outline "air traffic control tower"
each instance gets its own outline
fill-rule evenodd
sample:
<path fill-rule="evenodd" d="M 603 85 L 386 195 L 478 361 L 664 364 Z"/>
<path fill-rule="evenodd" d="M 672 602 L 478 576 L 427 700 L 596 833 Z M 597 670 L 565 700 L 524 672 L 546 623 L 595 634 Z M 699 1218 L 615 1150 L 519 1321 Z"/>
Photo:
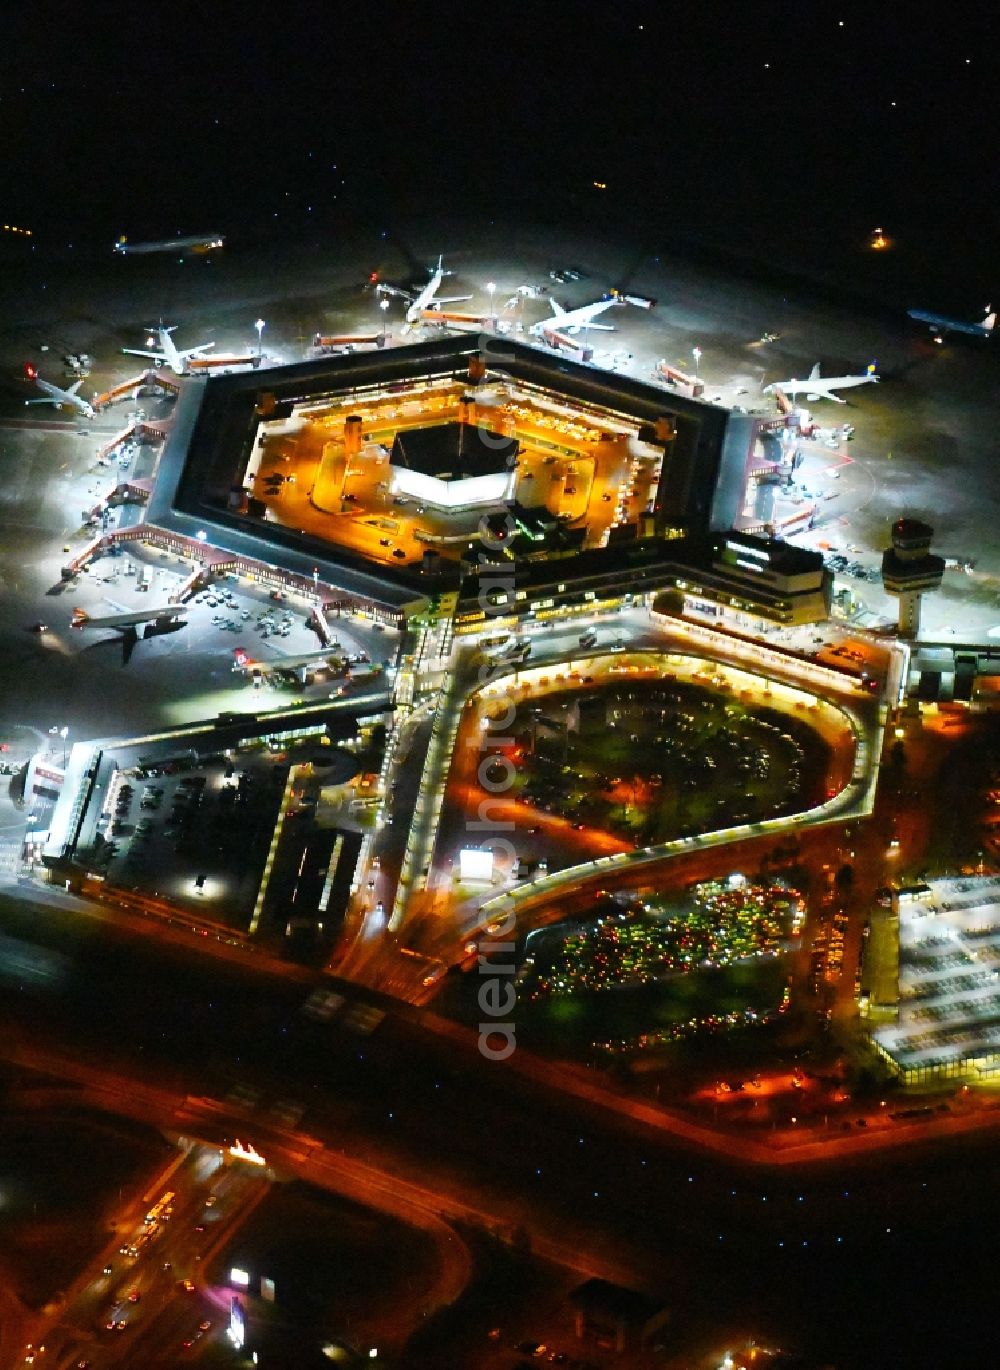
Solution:
<path fill-rule="evenodd" d="M 934 529 L 921 521 L 904 518 L 896 521 L 891 529 L 892 546 L 883 553 L 882 574 L 885 591 L 899 598 L 898 633 L 901 638 L 914 639 L 919 634 L 921 597 L 923 592 L 940 588 L 944 567 L 944 559 L 929 552 Z"/>

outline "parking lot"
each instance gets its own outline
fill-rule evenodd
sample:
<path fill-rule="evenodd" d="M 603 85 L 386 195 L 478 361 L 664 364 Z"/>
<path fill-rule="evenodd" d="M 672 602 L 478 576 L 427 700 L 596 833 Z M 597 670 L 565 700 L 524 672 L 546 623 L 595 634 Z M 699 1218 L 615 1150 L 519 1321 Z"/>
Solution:
<path fill-rule="evenodd" d="M 183 722 L 212 713 L 247 707 L 247 695 L 253 693 L 255 710 L 287 703 L 289 691 L 308 701 L 330 696 L 332 672 L 322 669 L 327 658 L 341 659 L 349 665 L 384 665 L 394 659 L 400 635 L 359 615 L 336 614 L 331 617 L 332 640 L 324 644 L 312 621 L 313 601 L 289 592 L 277 592 L 231 572 L 187 600 L 183 623 L 138 625 L 133 640 L 125 630 L 90 624 L 74 630 L 67 622 L 69 603 L 94 619 L 169 605 L 195 567 L 191 560 L 160 548 L 131 543 L 90 563 L 62 598 L 68 608 L 50 614 L 46 634 L 50 646 L 107 663 L 120 662 L 142 679 L 155 671 L 158 688 L 175 679 L 180 695 L 170 706 L 171 721 Z M 294 667 L 283 673 L 280 662 L 315 655 L 315 678 Z M 256 674 L 252 668 L 256 661 L 263 669 Z"/>
<path fill-rule="evenodd" d="M 99 825 L 98 859 L 109 884 L 173 903 L 181 909 L 244 930 L 248 925 L 284 784 L 285 767 L 265 751 L 200 757 L 187 753 L 149 765 L 134 765 L 117 772 L 110 786 Z"/>

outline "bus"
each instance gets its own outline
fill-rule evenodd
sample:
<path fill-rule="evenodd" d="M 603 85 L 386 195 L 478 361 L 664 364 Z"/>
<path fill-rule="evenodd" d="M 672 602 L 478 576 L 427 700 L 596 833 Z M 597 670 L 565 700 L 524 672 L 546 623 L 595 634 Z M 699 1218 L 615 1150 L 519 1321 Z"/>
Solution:
<path fill-rule="evenodd" d="M 143 1221 L 144 1225 L 148 1228 L 154 1227 L 161 1221 L 169 1217 L 172 1212 L 172 1202 L 175 1196 L 174 1191 L 166 1191 L 147 1213 Z"/>

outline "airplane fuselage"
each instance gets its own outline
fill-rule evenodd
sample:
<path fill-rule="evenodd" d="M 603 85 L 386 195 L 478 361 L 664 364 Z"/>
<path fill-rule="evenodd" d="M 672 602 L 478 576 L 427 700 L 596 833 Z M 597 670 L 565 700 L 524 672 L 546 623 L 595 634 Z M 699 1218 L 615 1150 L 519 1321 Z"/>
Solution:
<path fill-rule="evenodd" d="M 596 318 L 609 308 L 623 305 L 624 301 L 611 296 L 567 312 L 554 299 L 550 301 L 553 315 L 532 325 L 529 330 L 532 336 L 542 336 L 555 330 L 562 334 L 574 335 L 583 329 L 592 327 L 599 331 L 615 331 L 612 325 L 595 323 Z"/>
<path fill-rule="evenodd" d="M 317 669 L 335 669 L 344 665 L 344 658 L 326 649 L 293 657 L 280 657 L 262 661 L 246 656 L 244 660 L 236 659 L 234 669 L 250 674 L 266 675 L 282 671 L 291 671 L 311 666 Z"/>
<path fill-rule="evenodd" d="M 175 374 L 182 375 L 186 369 L 186 365 L 171 338 L 169 333 L 161 329 L 159 333 L 159 342 L 163 352 L 165 362 Z"/>
<path fill-rule="evenodd" d="M 908 310 L 908 317 L 918 322 L 926 324 L 934 331 L 943 334 L 954 332 L 985 338 L 992 337 L 997 316 L 987 307 L 986 317 L 979 323 L 953 319 L 919 310 Z"/>
<path fill-rule="evenodd" d="M 424 310 L 431 308 L 443 280 L 443 272 L 439 266 L 435 271 L 427 285 L 420 292 L 408 307 L 405 316 L 406 322 L 410 324 L 420 321 Z"/>
<path fill-rule="evenodd" d="M 172 328 L 167 328 L 161 325 L 155 331 L 159 352 L 136 349 L 123 349 L 125 354 L 147 357 L 167 366 L 175 375 L 182 376 L 188 373 L 190 360 L 195 359 L 201 360 L 201 354 L 215 345 L 211 343 L 189 349 L 181 350 L 177 348 L 171 336 Z"/>
<path fill-rule="evenodd" d="M 873 372 L 855 376 L 791 378 L 787 380 L 775 382 L 765 388 L 765 393 L 781 390 L 784 394 L 793 399 L 798 395 L 805 393 L 809 401 L 824 399 L 839 403 L 847 403 L 834 392 L 867 384 L 877 383 L 879 378 Z"/>
<path fill-rule="evenodd" d="M 79 381 L 71 390 L 63 389 L 41 378 L 32 366 L 25 366 L 26 375 L 42 392 L 44 398 L 25 401 L 26 405 L 45 403 L 50 403 L 58 407 L 65 407 L 74 409 L 88 419 L 95 418 L 95 411 L 92 405 L 76 392 Z"/>
<path fill-rule="evenodd" d="M 224 244 L 224 236 L 219 234 L 206 235 L 135 243 L 130 243 L 124 238 L 120 238 L 114 245 L 114 252 L 121 255 L 141 255 L 171 252 L 178 250 L 203 253 L 222 248 Z"/>
<path fill-rule="evenodd" d="M 71 626 L 76 629 L 112 629 L 125 628 L 149 622 L 175 622 L 186 621 L 188 610 L 184 605 L 169 605 L 95 618 L 83 611 L 76 611 Z"/>
<path fill-rule="evenodd" d="M 83 414 L 87 418 L 92 420 L 95 416 L 95 410 L 91 404 L 76 394 L 72 394 L 50 383 L 40 380 L 37 383 L 40 389 L 58 405 L 72 408 Z"/>

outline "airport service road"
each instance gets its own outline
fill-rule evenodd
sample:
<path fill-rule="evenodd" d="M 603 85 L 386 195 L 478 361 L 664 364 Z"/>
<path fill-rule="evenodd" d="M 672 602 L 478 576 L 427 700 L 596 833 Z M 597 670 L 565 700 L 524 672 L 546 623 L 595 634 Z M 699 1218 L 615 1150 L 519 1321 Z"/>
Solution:
<path fill-rule="evenodd" d="M 526 638 L 534 647 L 526 669 L 569 660 L 577 671 L 586 672 L 586 658 L 624 644 L 631 650 L 651 649 L 724 661 L 767 676 L 783 677 L 792 684 L 800 679 L 803 689 L 810 689 L 809 663 L 790 660 L 784 672 L 754 659 L 754 650 L 717 633 L 701 635 L 695 630 L 670 632 L 642 611 L 629 611 L 597 619 L 581 619 L 568 627 L 557 620 L 548 627 L 539 624 Z M 516 843 L 519 854 L 530 860 L 546 855 L 553 869 L 601 854 L 586 849 L 587 835 L 579 838 L 567 822 L 552 823 L 544 813 L 532 813 L 527 829 L 519 822 Z M 435 845 L 433 884 L 450 886 L 452 869 L 462 845 L 477 844 L 464 827 L 461 810 L 446 812 Z M 861 713 L 871 714 L 871 702 L 862 699 L 846 679 L 840 695 Z M 618 656 L 603 656 L 600 665 L 604 682 L 627 684 L 630 677 L 617 677 L 612 673 Z M 584 652 L 579 645 L 579 633 L 592 624 L 597 637 L 597 646 Z M 842 749 L 840 735 L 829 738 L 837 757 Z M 616 841 L 608 851 L 624 851 L 624 844 Z M 820 693 L 830 693 L 828 685 Z"/>
<path fill-rule="evenodd" d="M 179 1152 L 152 1177 L 146 1177 L 141 1191 L 121 1203 L 112 1218 L 114 1236 L 81 1273 L 58 1305 L 58 1311 L 34 1327 L 32 1340 L 46 1345 L 47 1364 L 67 1369 L 88 1356 L 99 1366 L 159 1364 L 162 1354 L 173 1364 L 185 1341 L 218 1340 L 229 1320 L 224 1291 L 203 1287 L 205 1266 L 234 1236 L 268 1192 L 269 1180 L 256 1166 L 223 1161 L 217 1148 L 198 1146 Z M 190 1293 L 182 1284 L 186 1279 L 194 1286 Z M 206 1320 L 212 1326 L 197 1336 Z"/>
<path fill-rule="evenodd" d="M 403 907 L 407 930 L 405 942 L 431 961 L 404 962 L 384 935 L 395 887 L 396 862 L 368 869 L 374 884 L 361 892 L 345 958 L 337 963 L 341 973 L 415 1002 L 423 1002 L 430 993 L 424 979 L 438 960 L 448 963 L 462 959 L 461 945 L 483 922 L 477 906 L 497 890 L 485 890 L 456 905 L 451 895 L 460 848 L 489 842 L 480 830 L 470 835 L 467 822 L 470 807 L 459 782 L 467 766 L 459 733 L 457 769 L 444 753 L 425 791 L 445 795 L 439 818 L 435 804 L 418 807 L 410 832 L 410 882 Z M 578 671 L 586 670 L 578 639 L 581 632 L 591 627 L 598 638 L 593 654 L 604 654 L 601 672 L 630 659 L 627 651 L 610 655 L 617 646 L 689 655 L 736 667 L 808 689 L 813 668 L 809 657 L 835 637 L 801 629 L 777 630 L 774 644 L 802 654 L 802 660 L 773 657 L 763 644 L 759 649 L 693 625 L 675 624 L 670 628 L 640 609 L 532 624 L 521 636 L 534 647 L 527 669 L 571 662 Z M 580 867 L 579 881 L 586 881 L 599 834 L 577 832 L 569 822 L 533 809 L 511 815 L 512 830 L 497 828 L 513 844 L 518 857 L 531 862 L 546 858 L 551 870 Z M 872 755 L 876 755 L 877 706 L 870 697 L 859 695 L 850 678 L 825 675 L 814 679 L 822 694 L 841 699 L 858 715 Z M 810 720 L 832 745 L 831 784 L 840 791 L 850 777 L 855 747 L 846 730 L 811 714 Z M 793 815 L 761 835 L 762 842 L 772 845 L 782 832 L 799 831 Z M 598 879 L 635 881 L 639 874 L 634 866 L 598 872 Z M 712 872 L 726 868 L 725 850 L 737 837 L 720 846 L 709 834 L 707 844 L 720 847 L 718 855 L 708 859 Z M 464 668 L 470 687 L 474 682 L 467 653 Z M 610 854 L 626 849 L 617 839 L 611 839 Z M 631 677 L 607 673 L 608 681 L 625 682 Z M 400 794 L 396 813 L 410 812 Z M 387 850 L 400 844 L 392 829 Z M 443 738 L 449 729 L 447 712 L 441 725 Z M 498 863 L 505 874 L 509 863 L 504 855 Z M 531 896 L 529 885 L 519 892 Z"/>
<path fill-rule="evenodd" d="M 386 777 L 386 821 L 376 832 L 360 891 L 349 907 L 346 924 L 329 967 L 340 976 L 362 983 L 369 983 L 369 971 L 373 966 L 376 984 L 379 976 L 378 963 L 384 949 L 384 935 L 395 898 L 411 822 L 419 795 L 424 760 L 431 735 L 433 709 L 426 704 L 412 712 L 401 724 L 393 743 L 392 762 Z"/>
<path fill-rule="evenodd" d="M 955 1260 L 972 1214 L 989 1224 L 996 1213 L 996 1150 L 966 1138 L 965 1164 L 952 1143 L 934 1151 L 897 1148 L 893 1159 L 838 1156 L 835 1165 L 756 1170 L 700 1152 L 681 1151 L 661 1134 L 555 1090 L 550 1084 L 481 1060 L 476 1050 L 390 1013 L 371 1036 L 358 1035 L 342 1013 L 325 1023 L 309 1022 L 298 1010 L 310 991 L 245 973 L 248 982 L 218 1003 L 215 1059 L 207 1060 L 202 1044 L 162 1042 L 159 1021 L 136 1021 L 123 1007 L 121 990 L 138 976 L 146 989 L 144 1004 L 169 994 L 183 1019 L 197 1011 L 205 987 L 195 958 L 186 959 L 191 976 L 149 942 L 134 943 L 103 989 L 118 1042 L 109 1055 L 98 1015 L 85 1016 L 74 1049 L 80 1063 L 47 1055 L 52 1000 L 35 1006 L 22 997 L 15 1006 L 21 1031 L 3 1038 L 25 1065 L 92 1086 L 111 1076 L 110 1107 L 159 1121 L 189 1094 L 219 1099 L 219 1128 L 250 1127 L 262 1153 L 281 1130 L 268 1121 L 269 1101 L 296 1095 L 309 1101 L 309 1113 L 284 1145 L 303 1153 L 307 1136 L 323 1140 L 325 1155 L 345 1156 L 439 1196 L 438 1213 L 462 1202 L 507 1229 L 522 1223 L 535 1239 L 613 1264 L 627 1284 L 653 1269 L 671 1292 L 679 1320 L 726 1305 L 733 1318 L 786 1331 L 803 1326 L 843 1364 L 870 1364 L 840 1350 L 858 1320 L 880 1349 L 900 1336 L 899 1308 L 916 1270 L 932 1269 L 944 1250 Z M 960 1285 L 938 1292 L 954 1318 L 967 1318 L 981 1297 L 988 1309 L 989 1264 L 968 1261 Z M 235 1111 L 215 1092 L 225 1078 L 249 1088 L 255 1102 Z M 246 1003 L 255 1004 L 255 1053 L 246 1056 Z M 72 926 L 57 939 L 73 960 L 82 952 Z M 86 989 L 78 975 L 63 993 Z M 109 928 L 106 937 L 120 944 L 122 931 Z"/>

